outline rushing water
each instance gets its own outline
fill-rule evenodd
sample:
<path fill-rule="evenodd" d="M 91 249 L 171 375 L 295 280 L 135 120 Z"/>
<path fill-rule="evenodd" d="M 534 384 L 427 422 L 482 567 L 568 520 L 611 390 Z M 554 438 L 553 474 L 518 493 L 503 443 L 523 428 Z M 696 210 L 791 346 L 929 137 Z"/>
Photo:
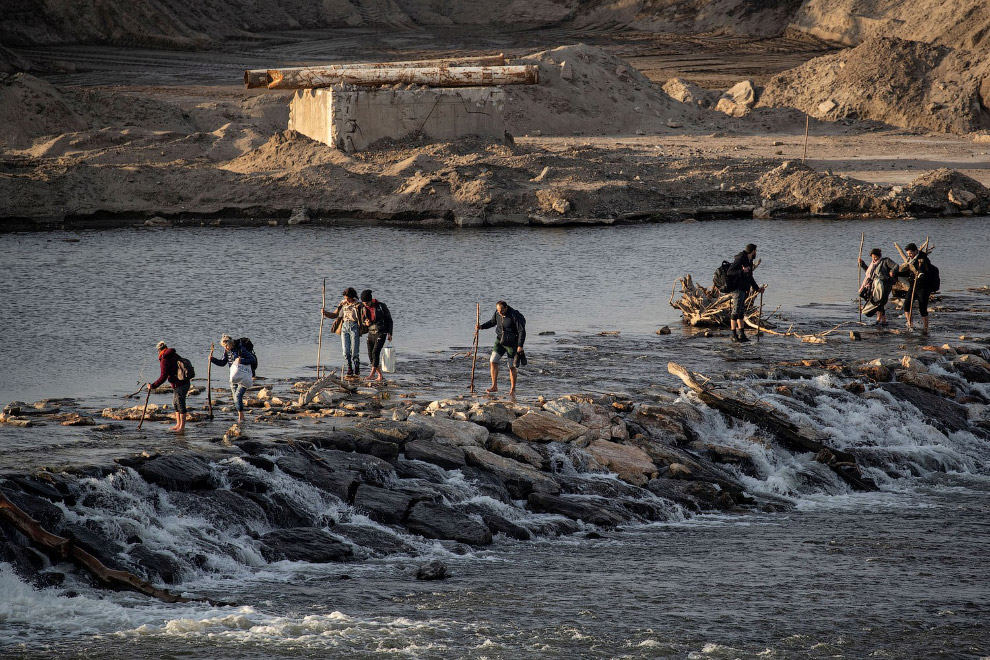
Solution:
<path fill-rule="evenodd" d="M 801 405 L 754 380 L 746 385 L 782 415 L 825 431 L 837 448 L 860 450 L 865 473 L 882 487 L 879 493 L 857 494 L 812 459 L 753 442 L 755 426 L 727 423 L 703 407 L 692 428 L 698 436 L 748 453 L 754 469 L 731 468 L 749 492 L 794 505 L 787 513 L 691 516 L 665 501 L 666 521 L 597 534 L 588 526 L 576 534 L 521 542 L 499 537 L 493 546 L 460 556 L 443 544 L 402 535 L 418 554 L 325 565 L 263 560 L 256 539 L 267 523 L 207 506 L 206 498 L 152 487 L 131 472 L 79 477 L 86 494 L 75 506 L 59 505 L 69 521 L 85 520 L 122 544 L 134 534 L 155 552 L 175 558 L 189 593 L 239 603 L 236 607 L 158 603 L 133 594 L 99 592 L 71 573 L 59 589 L 36 590 L 0 563 L 0 658 L 380 658 L 990 658 L 990 575 L 984 552 L 990 537 L 990 447 L 967 431 L 944 433 L 921 421 L 914 408 L 878 391 L 865 398 L 848 393 L 829 376 L 785 383 L 804 392 Z M 535 345 L 552 342 L 536 333 L 619 329 L 628 351 L 677 316 L 667 305 L 672 280 L 689 271 L 702 278 L 747 242 L 758 242 L 764 263 L 756 279 L 771 284 L 766 301 L 798 321 L 837 322 L 850 312 L 859 230 L 868 233 L 867 247 L 934 237 L 944 289 L 956 290 L 990 281 L 983 243 L 990 219 L 926 222 L 734 222 L 549 230 L 442 231 L 369 227 L 97 232 L 0 236 L 5 306 L 0 351 L 0 399 L 92 394 L 95 388 L 120 393 L 157 374 L 153 345 L 160 337 L 189 353 L 225 332 L 252 336 L 270 376 L 306 375 L 313 367 L 321 279 L 333 295 L 343 286 L 372 287 L 394 312 L 397 344 L 411 355 L 466 345 L 472 336 L 475 301 L 509 300 L 526 314 Z M 212 469 L 219 484 L 253 469 L 270 489 L 324 522 L 392 534 L 328 495 L 278 472 L 262 473 L 237 457 L 217 457 Z M 491 500 L 459 476 L 434 469 L 446 501 L 487 507 L 534 530 L 552 518 Z M 579 389 L 609 369 L 571 360 L 565 341 L 559 363 L 546 369 Z M 415 566 L 431 556 L 447 562 L 453 576 L 440 584 L 415 581 Z M 645 387 L 663 362 L 643 361 L 622 384 Z M 50 433 L 33 429 L 4 431 L 0 443 L 43 442 Z M 323 353 L 335 357 L 336 344 L 330 340 Z M 705 352 L 684 342 L 675 350 Z"/>

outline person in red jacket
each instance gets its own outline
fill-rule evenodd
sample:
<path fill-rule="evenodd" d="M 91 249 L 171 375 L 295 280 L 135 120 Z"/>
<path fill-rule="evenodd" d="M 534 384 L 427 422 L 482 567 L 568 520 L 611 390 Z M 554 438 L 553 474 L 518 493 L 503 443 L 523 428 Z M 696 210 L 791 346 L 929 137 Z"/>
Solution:
<path fill-rule="evenodd" d="M 183 432 L 187 418 L 186 397 L 190 388 L 191 381 L 187 380 L 183 381 L 178 379 L 178 355 L 174 348 L 168 348 L 164 341 L 159 341 L 156 347 L 159 353 L 159 359 L 161 367 L 160 377 L 155 382 L 148 385 L 149 390 L 153 390 L 159 386 L 167 380 L 173 386 L 173 402 L 176 424 L 168 429 L 177 432 Z"/>

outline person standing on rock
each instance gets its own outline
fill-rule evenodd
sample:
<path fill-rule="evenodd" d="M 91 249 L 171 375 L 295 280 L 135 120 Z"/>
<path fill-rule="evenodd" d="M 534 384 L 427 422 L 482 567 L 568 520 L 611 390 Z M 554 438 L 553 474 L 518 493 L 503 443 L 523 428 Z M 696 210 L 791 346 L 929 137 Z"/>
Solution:
<path fill-rule="evenodd" d="M 175 426 L 169 427 L 170 431 L 183 432 L 187 418 L 186 398 L 190 388 L 191 380 L 179 380 L 179 356 L 174 348 L 169 348 L 164 341 L 159 341 L 156 346 L 161 369 L 159 378 L 153 383 L 149 383 L 148 388 L 151 392 L 167 380 L 173 386 L 173 405 L 175 412 Z"/>
<path fill-rule="evenodd" d="M 757 248 L 756 244 L 748 244 L 742 252 L 738 253 L 728 271 L 732 295 L 732 304 L 730 316 L 730 326 L 732 330 L 731 341 L 742 342 L 748 342 L 744 328 L 744 320 L 746 312 L 746 301 L 750 290 L 764 291 L 765 287 L 759 287 L 753 276 L 754 263 L 756 256 Z"/>
<path fill-rule="evenodd" d="M 382 381 L 383 375 L 380 366 L 380 357 L 386 341 L 392 341 L 393 322 L 389 309 L 385 304 L 373 298 L 372 290 L 365 290 L 360 294 L 362 319 L 368 329 L 367 340 L 368 353 L 371 369 L 368 380 L 375 381 Z"/>
<path fill-rule="evenodd" d="M 867 265 L 863 260 L 859 260 L 860 267 L 866 271 L 863 281 L 859 290 L 859 295 L 865 302 L 862 311 L 868 318 L 876 313 L 877 319 L 876 325 L 882 327 L 888 324 L 885 312 L 885 306 L 896 278 L 898 268 L 895 262 L 889 258 L 883 257 L 880 248 L 873 248 L 870 252 L 871 263 Z"/>
<path fill-rule="evenodd" d="M 490 394 L 498 391 L 497 383 L 499 371 L 499 365 L 502 357 L 506 355 L 510 358 L 509 369 L 510 387 L 509 396 L 515 396 L 517 377 L 517 366 L 526 364 L 523 347 L 526 336 L 526 320 L 519 311 L 512 308 L 504 301 L 497 301 L 496 306 L 496 312 L 490 320 L 484 323 L 476 325 L 476 330 L 496 327 L 496 338 L 490 359 L 490 367 L 492 387 L 486 390 Z"/>
<path fill-rule="evenodd" d="M 357 299 L 357 292 L 353 287 L 349 287 L 343 291 L 343 298 L 334 311 L 329 313 L 324 307 L 321 311 L 324 317 L 334 319 L 331 331 L 341 336 L 343 356 L 347 365 L 346 378 L 355 378 L 360 376 L 360 364 L 359 337 L 365 330 L 361 306 Z"/>
<path fill-rule="evenodd" d="M 909 243 L 904 249 L 909 260 L 899 268 L 898 275 L 910 279 L 908 295 L 904 303 L 906 326 L 908 330 L 913 330 L 912 318 L 915 307 L 915 302 L 923 324 L 922 334 L 927 335 L 929 330 L 928 313 L 928 305 L 930 297 L 937 287 L 931 278 L 932 268 L 931 263 L 926 253 L 919 250 L 915 243 Z"/>
<path fill-rule="evenodd" d="M 217 366 L 225 366 L 230 365 L 230 384 L 232 396 L 238 416 L 238 422 L 242 424 L 245 420 L 243 397 L 247 389 L 253 382 L 253 371 L 257 366 L 257 359 L 253 352 L 240 342 L 233 339 L 225 333 L 221 338 L 220 342 L 224 350 L 223 358 L 213 358 L 214 345 L 211 344 L 210 361 Z"/>

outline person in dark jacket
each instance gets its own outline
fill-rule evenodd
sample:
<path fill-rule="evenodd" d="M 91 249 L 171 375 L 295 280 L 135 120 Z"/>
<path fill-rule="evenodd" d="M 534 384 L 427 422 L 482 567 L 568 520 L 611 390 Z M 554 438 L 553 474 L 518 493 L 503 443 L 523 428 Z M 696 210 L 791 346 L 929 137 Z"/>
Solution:
<path fill-rule="evenodd" d="M 490 320 L 482 324 L 476 325 L 476 330 L 496 327 L 496 338 L 490 359 L 490 367 L 492 387 L 486 390 L 490 394 L 498 391 L 497 383 L 500 362 L 503 356 L 507 354 L 510 359 L 509 367 L 510 387 L 509 395 L 514 397 L 517 380 L 517 366 L 526 364 L 523 347 L 526 336 L 525 319 L 519 311 L 512 308 L 504 301 L 498 301 L 496 305 L 496 312 Z"/>
<path fill-rule="evenodd" d="M 887 326 L 885 309 L 893 284 L 896 280 L 897 265 L 888 257 L 883 257 L 880 248 L 873 248 L 870 252 L 871 261 L 868 265 L 861 258 L 859 261 L 860 267 L 864 269 L 865 273 L 858 295 L 865 301 L 861 311 L 865 316 L 869 317 L 876 313 L 877 319 L 876 326 Z"/>
<path fill-rule="evenodd" d="M 728 270 L 732 290 L 733 302 L 730 317 L 730 326 L 732 330 L 732 341 L 748 342 L 744 329 L 745 305 L 750 290 L 762 291 L 766 289 L 757 285 L 753 276 L 753 271 L 757 248 L 756 244 L 748 244 L 743 251 L 736 255 L 732 264 Z"/>
<path fill-rule="evenodd" d="M 367 331 L 364 325 L 364 318 L 356 290 L 352 287 L 347 287 L 343 293 L 343 298 L 334 311 L 330 312 L 324 308 L 320 310 L 325 318 L 336 319 L 331 329 L 335 333 L 341 335 L 342 351 L 347 368 L 345 378 L 360 378 L 360 364 L 359 337 Z"/>
<path fill-rule="evenodd" d="M 238 414 L 238 422 L 241 423 L 245 421 L 243 397 L 249 383 L 243 379 L 237 376 L 237 366 L 241 364 L 252 367 L 252 375 L 257 366 L 257 357 L 239 341 L 236 341 L 225 333 L 221 338 L 221 345 L 224 349 L 223 357 L 219 359 L 212 356 L 215 346 L 211 343 L 210 361 L 217 366 L 225 366 L 230 365 L 231 378 L 230 385 L 233 401 Z"/>
<path fill-rule="evenodd" d="M 898 268 L 898 275 L 909 279 L 909 290 L 908 297 L 904 303 L 906 326 L 908 330 L 913 330 L 912 316 L 915 308 L 917 308 L 921 317 L 923 325 L 922 334 L 927 335 L 929 330 L 928 313 L 928 305 L 931 294 L 934 293 L 930 279 L 930 262 L 926 253 L 920 251 L 915 243 L 910 243 L 904 248 L 909 261 Z"/>
<path fill-rule="evenodd" d="M 148 385 L 149 391 L 156 389 L 167 380 L 173 386 L 173 403 L 176 424 L 168 429 L 177 432 L 183 432 L 187 418 L 186 397 L 190 388 L 191 381 L 178 379 L 178 360 L 179 356 L 174 348 L 168 348 L 164 341 L 159 341 L 156 347 L 158 351 L 161 370 L 159 378 L 154 382 Z"/>
<path fill-rule="evenodd" d="M 393 322 L 390 312 L 387 306 L 374 298 L 371 290 L 365 290 L 360 293 L 361 307 L 365 325 L 368 329 L 367 338 L 368 353 L 371 369 L 368 380 L 373 381 L 382 381 L 383 375 L 380 366 L 380 356 L 386 342 L 392 340 Z"/>

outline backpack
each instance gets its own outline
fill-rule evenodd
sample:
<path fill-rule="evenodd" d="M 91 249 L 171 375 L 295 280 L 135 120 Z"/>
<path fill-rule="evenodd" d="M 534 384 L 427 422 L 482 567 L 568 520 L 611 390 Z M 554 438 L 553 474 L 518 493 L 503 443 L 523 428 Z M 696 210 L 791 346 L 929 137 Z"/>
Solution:
<path fill-rule="evenodd" d="M 926 275 L 926 281 L 927 287 L 932 294 L 940 290 L 940 273 L 938 267 L 937 267 L 929 261 L 929 263 Z"/>
<path fill-rule="evenodd" d="M 195 377 L 195 371 L 192 362 L 187 358 L 177 356 L 177 373 L 176 378 L 180 381 L 189 381 Z"/>
<path fill-rule="evenodd" d="M 732 278 L 730 277 L 728 272 L 731 265 L 729 261 L 723 261 L 713 274 L 713 287 L 722 293 L 730 293 L 732 290 Z"/>
<path fill-rule="evenodd" d="M 256 371 L 258 364 L 258 360 L 254 350 L 252 341 L 246 337 L 242 337 L 236 341 L 240 346 L 247 350 L 252 356 L 255 362 L 251 365 L 252 371 L 252 376 L 256 376 Z"/>

